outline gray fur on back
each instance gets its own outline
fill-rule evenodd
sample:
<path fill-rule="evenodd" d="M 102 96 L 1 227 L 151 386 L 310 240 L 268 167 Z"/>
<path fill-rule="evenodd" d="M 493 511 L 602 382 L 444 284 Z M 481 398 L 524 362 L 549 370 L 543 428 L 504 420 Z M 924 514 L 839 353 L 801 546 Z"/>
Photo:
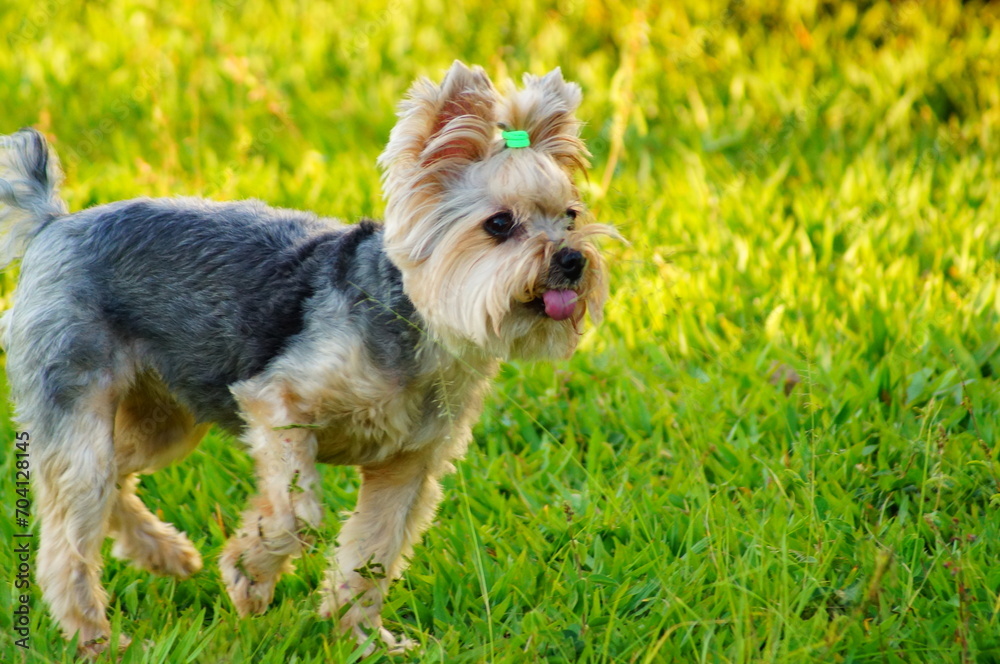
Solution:
<path fill-rule="evenodd" d="M 271 208 L 257 201 L 221 203 L 197 199 L 138 199 L 101 206 L 54 220 L 39 231 L 24 255 L 15 307 L 9 314 L 7 340 L 13 390 L 22 410 L 21 417 L 73 407 L 86 388 L 153 370 L 199 421 L 214 421 L 233 431 L 242 426 L 229 386 L 259 373 L 296 339 L 324 300 L 335 298 L 351 304 L 343 321 L 312 321 L 333 330 L 347 327 L 364 338 L 373 365 L 398 375 L 413 366 L 421 329 L 412 305 L 403 292 L 400 274 L 382 250 L 382 227 L 370 221 L 348 226 L 304 212 Z"/>

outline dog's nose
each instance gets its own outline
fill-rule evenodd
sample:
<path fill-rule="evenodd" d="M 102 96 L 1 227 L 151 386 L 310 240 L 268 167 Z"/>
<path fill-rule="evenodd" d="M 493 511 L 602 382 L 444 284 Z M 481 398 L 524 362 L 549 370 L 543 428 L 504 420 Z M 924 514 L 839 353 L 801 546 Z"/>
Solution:
<path fill-rule="evenodd" d="M 586 264 L 586 259 L 581 252 L 574 249 L 564 248 L 556 252 L 553 258 L 553 262 L 562 272 L 567 279 L 571 281 L 575 281 L 579 279 Z"/>

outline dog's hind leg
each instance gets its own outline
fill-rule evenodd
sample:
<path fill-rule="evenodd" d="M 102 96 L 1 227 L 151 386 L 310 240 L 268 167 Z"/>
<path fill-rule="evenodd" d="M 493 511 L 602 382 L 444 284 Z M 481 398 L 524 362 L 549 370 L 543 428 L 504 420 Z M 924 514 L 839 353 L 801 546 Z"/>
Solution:
<path fill-rule="evenodd" d="M 119 490 L 111 512 L 109 533 L 116 540 L 112 552 L 117 558 L 129 560 L 138 567 L 160 574 L 186 577 L 202 569 L 201 557 L 186 536 L 172 525 L 161 521 L 145 506 L 135 492 L 138 482 L 136 472 L 156 470 L 184 456 L 195 448 L 208 428 L 208 424 L 196 424 L 193 416 L 175 400 L 161 384 L 151 376 L 141 376 L 121 400 L 116 413 L 114 434 Z"/>
<path fill-rule="evenodd" d="M 135 566 L 159 574 L 185 578 L 199 571 L 202 566 L 201 557 L 184 533 L 179 531 L 171 524 L 162 522 L 152 514 L 135 493 L 138 477 L 131 475 L 119 482 L 120 488 L 110 517 L 110 535 L 116 539 L 111 553 L 117 558 L 131 561 Z"/>
<path fill-rule="evenodd" d="M 100 581 L 102 564 L 101 550 L 111 506 L 114 501 L 116 473 L 112 437 L 113 405 L 109 390 L 103 390 L 95 398 L 81 399 L 70 408 L 52 413 L 49 422 L 35 424 L 37 459 L 33 478 L 41 523 L 41 542 L 37 560 L 38 579 L 45 599 L 67 638 L 77 635 L 80 651 L 95 653 L 105 649 L 111 628 L 105 614 L 107 595 Z"/>

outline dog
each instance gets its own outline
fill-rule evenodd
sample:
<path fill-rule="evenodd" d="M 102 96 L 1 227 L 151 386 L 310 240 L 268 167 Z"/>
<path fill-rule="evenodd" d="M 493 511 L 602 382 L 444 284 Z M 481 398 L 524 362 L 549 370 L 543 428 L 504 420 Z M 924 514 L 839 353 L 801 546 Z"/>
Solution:
<path fill-rule="evenodd" d="M 389 584 L 399 576 L 441 498 L 439 480 L 465 452 L 485 394 L 502 359 L 567 357 L 575 351 L 587 312 L 597 323 L 608 294 L 606 265 L 594 238 L 618 233 L 590 217 L 573 182 L 587 167 L 589 155 L 580 137 L 580 86 L 565 82 L 558 69 L 499 92 L 482 69 L 454 62 L 439 85 L 423 78 L 412 85 L 380 160 L 386 208 L 384 222 L 345 223 L 304 212 L 271 208 L 257 201 L 219 202 L 189 198 L 127 200 L 70 214 L 58 195 L 63 173 L 43 136 L 30 128 L 0 139 L 0 265 L 21 259 L 15 302 L 0 323 L 16 420 L 32 439 L 32 479 L 41 527 L 36 573 L 45 601 L 64 634 L 88 654 L 106 650 L 109 633 L 100 549 L 106 534 L 114 538 L 113 554 L 149 571 L 185 578 L 201 569 L 201 558 L 185 534 L 154 516 L 136 495 L 137 477 L 178 460 L 194 449 L 212 422 L 243 440 L 256 463 L 257 492 L 219 558 L 222 579 L 239 615 L 263 613 L 281 575 L 310 544 L 323 516 L 317 463 L 357 465 L 362 479 L 356 507 L 343 524 L 321 587 L 320 613 L 367 648 L 403 652 L 415 644 L 383 628 L 380 612 Z"/>

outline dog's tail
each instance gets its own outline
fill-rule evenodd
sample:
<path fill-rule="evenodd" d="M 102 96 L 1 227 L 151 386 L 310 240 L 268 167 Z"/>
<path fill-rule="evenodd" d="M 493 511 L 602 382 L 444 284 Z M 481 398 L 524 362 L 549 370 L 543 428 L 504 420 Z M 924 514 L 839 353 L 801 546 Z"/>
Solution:
<path fill-rule="evenodd" d="M 0 135 L 0 270 L 22 256 L 32 238 L 48 221 L 68 213 L 66 205 L 59 196 L 59 189 L 63 176 L 57 157 L 42 134 L 31 128 L 25 128 L 12 135 L 6 136 Z"/>

